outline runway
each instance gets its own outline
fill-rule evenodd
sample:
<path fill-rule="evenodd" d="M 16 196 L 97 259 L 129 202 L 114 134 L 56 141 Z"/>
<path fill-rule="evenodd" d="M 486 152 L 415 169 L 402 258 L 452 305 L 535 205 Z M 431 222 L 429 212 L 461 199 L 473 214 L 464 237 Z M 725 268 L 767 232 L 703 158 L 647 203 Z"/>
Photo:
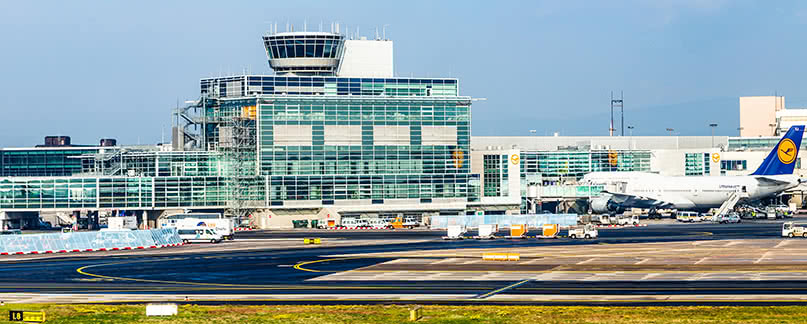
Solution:
<path fill-rule="evenodd" d="M 217 245 L 194 245 L 172 249 L 51 256 L 21 256 L 0 260 L 0 298 L 8 302 L 43 302 L 69 298 L 91 302 L 119 302 L 155 300 L 183 300 L 187 296 L 197 302 L 310 303 L 350 302 L 355 303 L 404 302 L 475 303 L 718 303 L 807 303 L 802 297 L 807 293 L 807 248 L 807 239 L 784 239 L 780 238 L 781 222 L 762 222 L 736 224 L 657 224 L 644 227 L 600 230 L 600 238 L 592 240 L 553 239 L 545 240 L 442 241 L 443 232 L 415 230 L 325 231 L 263 231 L 238 233 L 236 241 Z M 485 251 L 521 252 L 523 260 L 511 263 L 481 261 L 479 257 Z M 301 237 L 322 237 L 323 245 L 303 245 Z"/>

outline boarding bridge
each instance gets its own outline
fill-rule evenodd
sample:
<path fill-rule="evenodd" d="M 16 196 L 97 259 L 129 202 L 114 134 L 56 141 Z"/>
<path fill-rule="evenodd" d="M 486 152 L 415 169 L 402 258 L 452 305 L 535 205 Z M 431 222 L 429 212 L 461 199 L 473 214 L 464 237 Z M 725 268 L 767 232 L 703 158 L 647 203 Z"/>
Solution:
<path fill-rule="evenodd" d="M 720 207 L 715 215 L 717 217 L 725 215 L 729 213 L 736 205 L 740 199 L 744 198 L 748 198 L 748 194 L 744 192 L 733 192 L 729 197 Z"/>

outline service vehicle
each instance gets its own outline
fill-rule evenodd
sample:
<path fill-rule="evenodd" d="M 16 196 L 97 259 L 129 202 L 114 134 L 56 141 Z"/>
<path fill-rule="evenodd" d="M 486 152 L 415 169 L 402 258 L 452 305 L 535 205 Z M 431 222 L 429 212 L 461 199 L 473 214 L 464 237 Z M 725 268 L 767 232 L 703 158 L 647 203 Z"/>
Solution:
<path fill-rule="evenodd" d="M 678 211 L 676 215 L 676 220 L 680 222 L 691 222 L 702 221 L 702 217 L 697 214 L 699 213 L 688 211 Z"/>
<path fill-rule="evenodd" d="M 445 240 L 460 240 L 464 239 L 464 235 L 466 234 L 467 230 L 466 226 L 462 225 L 449 225 L 447 228 L 447 236 L 442 237 Z"/>
<path fill-rule="evenodd" d="M 639 216 L 637 215 L 620 215 L 617 219 L 618 226 L 619 225 L 638 225 L 639 223 Z"/>
<path fill-rule="evenodd" d="M 212 218 L 208 219 L 186 218 L 187 219 L 182 219 L 175 223 L 175 227 L 178 229 L 183 229 L 199 227 L 215 228 L 216 233 L 220 235 L 227 240 L 234 240 L 234 223 L 232 219 L 226 218 L 220 218 L 216 219 Z"/>
<path fill-rule="evenodd" d="M 558 238 L 558 236 L 560 232 L 560 226 L 557 224 L 545 224 L 542 226 L 542 230 L 541 235 L 537 235 L 536 238 L 543 239 L 550 239 Z"/>
<path fill-rule="evenodd" d="M 172 227 L 177 229 L 195 227 L 200 226 L 204 227 L 215 228 L 218 234 L 222 235 L 225 239 L 234 240 L 235 222 L 232 218 L 226 218 L 220 213 L 179 213 L 160 218 L 158 222 L 159 228 L 168 228 Z"/>
<path fill-rule="evenodd" d="M 392 228 L 392 226 L 390 222 L 386 219 L 376 218 L 372 218 L 374 219 L 369 219 L 368 222 L 369 227 L 376 228 Z"/>
<path fill-rule="evenodd" d="M 776 208 L 772 207 L 766 207 L 765 210 L 766 218 L 771 220 L 779 218 L 778 212 L 777 212 Z"/>
<path fill-rule="evenodd" d="M 214 243 L 218 243 L 224 240 L 224 237 L 220 234 L 218 234 L 214 228 L 204 227 L 197 227 L 193 228 L 178 228 L 178 232 L 179 236 L 183 243 L 206 242 Z"/>
<path fill-rule="evenodd" d="M 722 215 L 719 216 L 718 222 L 722 224 L 729 223 L 740 223 L 741 219 L 739 213 L 735 212 L 730 212 L 730 213 Z"/>
<path fill-rule="evenodd" d="M 129 229 L 133 230 L 138 228 L 137 222 L 137 218 L 134 216 L 118 216 L 116 217 L 109 217 L 106 219 L 107 223 L 107 228 L 112 230 L 125 229 Z"/>
<path fill-rule="evenodd" d="M 415 217 L 404 217 L 403 220 L 403 226 L 407 228 L 412 229 L 419 226 L 420 225 L 418 221 Z"/>
<path fill-rule="evenodd" d="M 592 224 L 586 224 L 583 226 L 569 229 L 569 237 L 573 239 L 582 238 L 588 239 L 590 238 L 594 238 L 598 237 L 598 231 L 596 227 Z"/>
<path fill-rule="evenodd" d="M 784 222 L 782 228 L 782 237 L 807 237 L 807 225 L 803 224 L 798 224 L 791 222 Z"/>
<path fill-rule="evenodd" d="M 612 223 L 612 219 L 610 215 L 606 214 L 601 214 L 603 215 L 599 215 L 599 223 L 603 225 L 609 225 Z"/>
<path fill-rule="evenodd" d="M 341 222 L 341 226 L 345 227 L 349 227 L 364 228 L 369 227 L 369 223 L 366 219 L 352 218 L 342 218 Z"/>

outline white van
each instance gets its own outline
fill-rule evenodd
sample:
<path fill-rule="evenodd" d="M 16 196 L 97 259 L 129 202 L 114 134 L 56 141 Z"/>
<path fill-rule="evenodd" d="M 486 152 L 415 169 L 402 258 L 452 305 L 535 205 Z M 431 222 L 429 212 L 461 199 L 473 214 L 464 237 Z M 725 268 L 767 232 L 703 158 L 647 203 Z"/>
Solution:
<path fill-rule="evenodd" d="M 203 227 L 197 227 L 195 228 L 186 228 L 178 229 L 179 236 L 183 243 L 203 242 L 218 243 L 223 240 L 223 236 L 217 233 L 215 229 L 211 228 Z"/>
<path fill-rule="evenodd" d="M 391 223 L 386 219 L 377 218 L 373 218 L 368 221 L 369 226 L 373 228 L 388 228 L 392 227 Z"/>
<path fill-rule="evenodd" d="M 676 220 L 680 222 L 691 222 L 702 221 L 702 217 L 696 212 L 686 211 L 679 211 L 676 216 Z"/>
<path fill-rule="evenodd" d="M 355 227 L 360 228 L 365 227 L 369 227 L 369 225 L 368 221 L 364 219 L 350 218 L 343 218 L 341 221 L 341 226 L 346 227 Z"/>

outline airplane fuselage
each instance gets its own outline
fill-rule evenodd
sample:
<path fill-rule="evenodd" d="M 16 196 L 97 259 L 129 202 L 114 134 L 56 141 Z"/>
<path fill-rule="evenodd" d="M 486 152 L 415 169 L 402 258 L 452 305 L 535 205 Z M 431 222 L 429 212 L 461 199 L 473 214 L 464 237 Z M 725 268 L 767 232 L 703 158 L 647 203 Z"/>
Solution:
<path fill-rule="evenodd" d="M 738 192 L 748 194 L 744 199 L 753 200 L 769 197 L 799 185 L 799 179 L 796 175 L 740 176 L 665 176 L 653 173 L 633 172 L 597 172 L 586 175 L 583 179 L 583 183 L 595 185 L 604 185 L 616 194 L 624 194 L 637 198 L 619 202 L 622 208 L 636 208 L 672 208 L 686 210 L 696 209 L 701 210 L 719 207 L 734 193 Z M 658 201 L 666 204 L 654 206 L 647 201 Z"/>

